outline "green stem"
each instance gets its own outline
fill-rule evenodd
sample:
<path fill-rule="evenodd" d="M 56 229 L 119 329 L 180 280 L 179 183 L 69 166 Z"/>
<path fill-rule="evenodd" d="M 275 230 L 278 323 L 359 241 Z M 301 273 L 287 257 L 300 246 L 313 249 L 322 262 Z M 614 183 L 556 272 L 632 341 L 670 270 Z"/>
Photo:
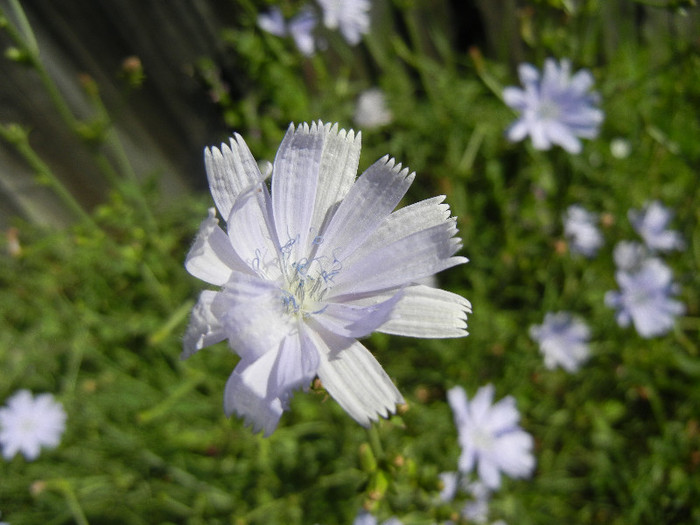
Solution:
<path fill-rule="evenodd" d="M 376 459 L 380 461 L 384 459 L 384 453 L 383 449 L 379 435 L 377 423 L 372 423 L 366 430 L 369 444 Z"/>
<path fill-rule="evenodd" d="M 19 25 L 27 44 L 28 50 L 37 56 L 39 52 L 38 44 L 33 31 L 19 0 L 10 0 L 11 7 L 18 21 Z"/>
<path fill-rule="evenodd" d="M 28 20 L 19 0 L 11 0 L 11 6 L 21 28 L 21 32 L 6 16 L 7 22 L 5 29 L 10 37 L 19 48 L 26 53 L 26 58 L 29 63 L 37 72 L 41 82 L 60 115 L 74 132 L 77 127 L 77 121 L 69 107 L 55 84 L 44 67 L 40 57 L 40 53 L 37 42 Z M 0 7 L 0 17 L 5 15 Z"/>
<path fill-rule="evenodd" d="M 77 525 L 89 525 L 87 518 L 81 506 L 73 488 L 69 480 L 61 478 L 47 481 L 47 488 L 56 490 L 64 495 L 67 504 L 73 516 L 74 520 Z"/>
<path fill-rule="evenodd" d="M 75 199 L 72 195 L 33 149 L 29 144 L 28 135 L 26 131 L 18 125 L 0 125 L 0 137 L 12 144 L 29 165 L 36 173 L 40 180 L 48 184 L 69 209 L 72 211 L 86 223 L 96 229 L 100 229 L 90 216 Z"/>

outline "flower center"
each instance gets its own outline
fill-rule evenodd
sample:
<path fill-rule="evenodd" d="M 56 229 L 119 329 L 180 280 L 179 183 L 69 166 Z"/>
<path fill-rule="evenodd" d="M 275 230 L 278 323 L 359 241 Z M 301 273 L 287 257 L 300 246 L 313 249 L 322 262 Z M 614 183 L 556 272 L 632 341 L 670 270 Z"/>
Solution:
<path fill-rule="evenodd" d="M 21 431 L 24 435 L 32 434 L 36 431 L 37 425 L 35 420 L 31 418 L 24 418 L 20 421 L 19 427 Z"/>
<path fill-rule="evenodd" d="M 630 296 L 630 301 L 633 306 L 641 307 L 649 302 L 651 298 L 649 291 L 643 288 L 639 288 L 631 291 Z"/>
<path fill-rule="evenodd" d="M 480 429 L 473 429 L 471 432 L 471 438 L 474 445 L 477 449 L 484 451 L 488 451 L 492 449 L 495 441 L 491 434 Z"/>
<path fill-rule="evenodd" d="M 339 272 L 341 268 L 341 262 L 334 258 L 322 257 L 304 258 L 294 261 L 290 260 L 290 250 L 286 250 L 283 246 L 282 252 L 283 256 L 282 267 L 284 283 L 282 287 L 282 302 L 286 312 L 291 315 L 303 317 L 321 313 L 326 307 L 323 300 L 327 292 L 333 285 L 333 279 Z M 321 243 L 315 239 L 314 245 Z"/>
<path fill-rule="evenodd" d="M 547 120 L 555 120 L 559 118 L 560 112 L 560 108 L 558 104 L 551 100 L 544 100 L 540 102 L 537 112 L 540 119 Z"/>

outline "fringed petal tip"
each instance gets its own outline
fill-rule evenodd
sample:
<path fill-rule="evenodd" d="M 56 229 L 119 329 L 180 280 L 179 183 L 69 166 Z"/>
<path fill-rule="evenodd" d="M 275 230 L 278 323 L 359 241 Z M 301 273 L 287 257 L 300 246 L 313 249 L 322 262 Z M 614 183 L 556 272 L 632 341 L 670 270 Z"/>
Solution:
<path fill-rule="evenodd" d="M 376 167 L 381 168 L 385 167 L 389 169 L 403 180 L 407 180 L 411 184 L 415 177 L 416 173 L 410 171 L 409 167 L 403 167 L 402 163 L 396 161 L 396 159 L 387 154 L 380 158 L 375 164 Z"/>
<path fill-rule="evenodd" d="M 293 134 L 297 133 L 310 134 L 324 133 L 330 135 L 336 135 L 345 140 L 355 143 L 359 146 L 361 142 L 361 131 L 356 132 L 351 128 L 348 129 L 340 128 L 338 123 L 325 123 L 322 120 L 312 121 L 311 124 L 305 122 L 295 125 L 292 121 L 287 128 L 287 133 Z"/>
<path fill-rule="evenodd" d="M 359 342 L 340 337 L 334 334 L 326 333 L 322 339 L 317 337 L 316 342 L 322 355 L 319 365 L 318 376 L 328 392 L 349 415 L 364 427 L 368 426 L 380 417 L 387 417 L 395 412 L 397 405 L 404 404 L 404 399 L 389 377 L 369 351 Z M 343 348 L 336 353 L 330 348 Z"/>
<path fill-rule="evenodd" d="M 255 392 L 251 386 L 246 382 L 250 380 L 250 370 L 244 370 L 240 373 L 234 369 L 225 386 L 223 406 L 225 415 L 230 418 L 233 414 L 243 419 L 245 425 L 251 427 L 254 433 L 262 432 L 265 437 L 269 436 L 277 427 L 284 409 L 281 402 L 278 398 L 269 399 L 259 392 Z"/>

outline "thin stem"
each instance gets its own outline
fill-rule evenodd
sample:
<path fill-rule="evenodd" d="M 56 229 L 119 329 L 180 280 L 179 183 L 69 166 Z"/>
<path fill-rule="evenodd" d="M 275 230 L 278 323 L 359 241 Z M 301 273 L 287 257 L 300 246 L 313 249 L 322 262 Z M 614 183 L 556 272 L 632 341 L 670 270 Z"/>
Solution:
<path fill-rule="evenodd" d="M 380 461 L 384 459 L 384 453 L 378 431 L 378 424 L 372 423 L 366 430 L 369 444 L 376 459 Z"/>
<path fill-rule="evenodd" d="M 38 56 L 39 50 L 38 45 L 33 31 L 19 0 L 10 0 L 11 7 L 18 21 L 20 27 L 25 39 L 29 51 Z"/>
<path fill-rule="evenodd" d="M 47 488 L 56 490 L 63 494 L 74 520 L 77 525 L 89 525 L 87 518 L 81 506 L 73 488 L 69 480 L 61 478 L 47 481 L 46 484 Z"/>
<path fill-rule="evenodd" d="M 73 132 L 77 130 L 77 121 L 68 105 L 50 76 L 44 67 L 40 57 L 40 53 L 36 39 L 23 9 L 19 0 L 12 0 L 11 5 L 14 13 L 23 31 L 21 31 L 6 17 L 7 23 L 4 28 L 17 46 L 26 54 L 26 58 L 29 63 L 36 71 L 52 102 L 62 118 Z M 0 7 L 0 17 L 5 15 Z"/>
<path fill-rule="evenodd" d="M 30 166 L 36 173 L 40 181 L 44 182 L 50 186 L 67 207 L 85 222 L 96 229 L 100 229 L 90 216 L 75 199 L 72 195 L 33 149 L 29 144 L 27 131 L 17 125 L 0 125 L 0 137 L 11 143 Z"/>

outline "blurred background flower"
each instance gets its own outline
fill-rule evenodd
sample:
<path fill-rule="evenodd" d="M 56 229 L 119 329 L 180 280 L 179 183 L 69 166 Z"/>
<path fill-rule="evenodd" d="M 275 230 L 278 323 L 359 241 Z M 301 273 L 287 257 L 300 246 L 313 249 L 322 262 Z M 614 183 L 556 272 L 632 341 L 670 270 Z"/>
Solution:
<path fill-rule="evenodd" d="M 65 428 L 66 414 L 60 402 L 56 401 L 52 395 L 47 393 L 40 394 L 35 397 L 27 390 L 20 390 L 14 394 L 6 401 L 6 405 L 0 409 L 0 443 L 4 458 L 8 460 L 13 458 L 18 453 L 22 453 L 29 462 L 38 458 L 41 448 L 55 448 L 59 444 Z"/>

